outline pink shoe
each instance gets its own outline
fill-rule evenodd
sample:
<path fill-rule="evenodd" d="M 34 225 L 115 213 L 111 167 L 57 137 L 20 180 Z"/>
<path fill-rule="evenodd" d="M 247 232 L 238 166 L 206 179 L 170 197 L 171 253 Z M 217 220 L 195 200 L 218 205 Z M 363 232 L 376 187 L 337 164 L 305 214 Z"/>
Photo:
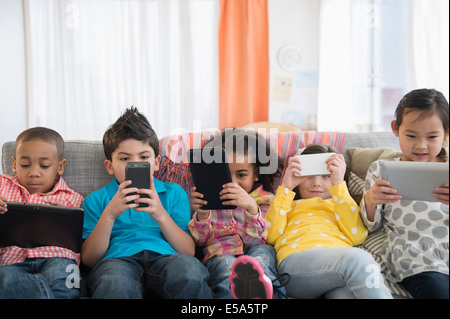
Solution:
<path fill-rule="evenodd" d="M 250 256 L 244 255 L 240 255 L 233 264 L 231 270 L 231 274 L 229 278 L 231 286 L 231 294 L 236 299 L 272 299 L 273 295 L 273 288 L 271 280 L 266 276 L 262 267 L 256 259 Z"/>

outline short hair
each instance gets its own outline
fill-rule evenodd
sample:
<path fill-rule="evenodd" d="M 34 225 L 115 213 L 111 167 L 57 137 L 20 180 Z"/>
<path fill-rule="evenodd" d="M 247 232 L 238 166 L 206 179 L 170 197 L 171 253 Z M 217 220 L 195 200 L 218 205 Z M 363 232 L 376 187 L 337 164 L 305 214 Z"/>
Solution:
<path fill-rule="evenodd" d="M 105 155 L 108 160 L 112 161 L 112 154 L 118 147 L 120 143 L 128 139 L 134 139 L 139 141 L 146 142 L 153 148 L 156 157 L 159 155 L 159 140 L 155 132 L 146 117 L 138 111 L 138 109 L 132 106 L 124 111 L 124 112 L 106 131 L 103 136 L 103 146 Z"/>
<path fill-rule="evenodd" d="M 58 158 L 62 161 L 64 150 L 64 141 L 59 133 L 51 129 L 44 127 L 35 127 L 26 130 L 19 134 L 16 139 L 15 148 L 15 154 L 17 149 L 17 146 L 21 143 L 27 142 L 35 140 L 41 140 L 56 146 Z"/>

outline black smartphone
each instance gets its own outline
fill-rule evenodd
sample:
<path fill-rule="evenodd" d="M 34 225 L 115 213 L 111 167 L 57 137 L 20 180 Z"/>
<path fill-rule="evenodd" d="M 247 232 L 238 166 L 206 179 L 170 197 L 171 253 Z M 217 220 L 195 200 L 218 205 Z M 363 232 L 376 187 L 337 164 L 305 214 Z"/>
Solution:
<path fill-rule="evenodd" d="M 202 209 L 207 210 L 234 209 L 237 207 L 233 205 L 223 205 L 219 194 L 223 188 L 223 185 L 232 181 L 230 172 L 224 148 L 218 147 L 204 147 L 206 148 L 191 149 L 187 152 L 190 170 L 194 184 L 198 192 L 203 194 L 207 204 L 202 206 Z"/>
<path fill-rule="evenodd" d="M 125 180 L 130 180 L 133 182 L 127 188 L 134 187 L 140 189 L 150 189 L 151 185 L 150 184 L 150 162 L 129 162 L 126 164 L 125 175 Z M 148 194 L 140 194 L 140 198 L 149 198 Z M 148 207 L 148 205 L 143 203 L 139 203 L 139 207 Z M 128 195 L 134 195 L 138 193 L 131 193 Z M 131 201 L 126 204 L 134 203 Z"/>

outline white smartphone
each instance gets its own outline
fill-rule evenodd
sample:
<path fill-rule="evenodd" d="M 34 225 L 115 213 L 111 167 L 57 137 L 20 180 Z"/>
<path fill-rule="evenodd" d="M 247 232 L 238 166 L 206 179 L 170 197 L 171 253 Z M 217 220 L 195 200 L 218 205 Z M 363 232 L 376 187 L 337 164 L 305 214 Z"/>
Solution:
<path fill-rule="evenodd" d="M 319 153 L 315 154 L 295 155 L 301 160 L 301 166 L 302 170 L 301 172 L 301 176 L 306 176 L 325 175 L 329 175 L 332 173 L 327 169 L 327 165 L 325 162 L 328 158 L 337 153 Z M 300 176 L 299 174 L 294 173 L 295 176 Z"/>

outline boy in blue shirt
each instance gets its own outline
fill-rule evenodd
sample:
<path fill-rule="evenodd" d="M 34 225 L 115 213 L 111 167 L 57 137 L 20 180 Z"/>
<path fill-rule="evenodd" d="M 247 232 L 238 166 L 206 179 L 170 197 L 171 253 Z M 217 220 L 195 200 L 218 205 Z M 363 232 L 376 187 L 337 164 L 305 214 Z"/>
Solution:
<path fill-rule="evenodd" d="M 209 278 L 208 272 L 198 259 L 194 257 L 195 245 L 188 228 L 190 217 L 190 208 L 187 194 L 179 184 L 162 182 L 153 177 L 154 171 L 158 170 L 161 159 L 159 153 L 159 140 L 147 119 L 132 106 L 104 133 L 103 144 L 106 157 L 105 166 L 109 174 L 115 177 L 111 183 L 86 197 L 83 204 L 85 215 L 82 254 L 82 262 L 92 269 L 87 279 L 87 289 L 93 298 L 140 298 L 144 296 L 155 296 L 161 298 L 211 298 L 211 293 L 207 283 Z M 151 170 L 151 189 L 126 188 L 132 183 L 124 179 L 126 162 L 150 162 Z M 149 198 L 140 198 L 138 194 L 147 194 Z M 148 207 L 138 207 L 140 203 L 146 203 Z"/>

